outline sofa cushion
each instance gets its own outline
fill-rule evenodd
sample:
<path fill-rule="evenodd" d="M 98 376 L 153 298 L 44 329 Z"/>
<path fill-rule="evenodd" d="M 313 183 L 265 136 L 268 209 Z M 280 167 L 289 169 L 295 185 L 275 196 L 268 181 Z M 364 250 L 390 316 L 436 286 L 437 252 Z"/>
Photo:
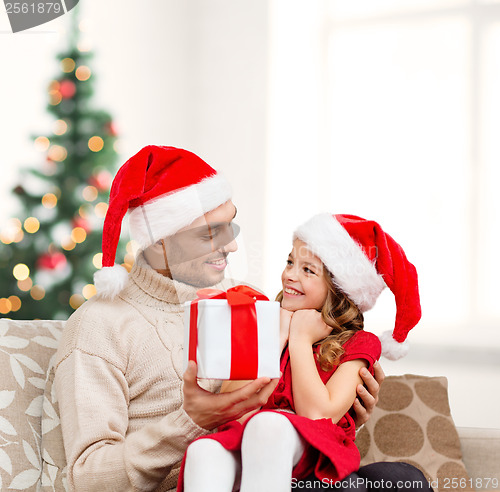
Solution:
<path fill-rule="evenodd" d="M 0 489 L 33 490 L 43 481 L 41 442 L 42 431 L 41 424 L 47 369 L 54 355 L 64 322 L 60 321 L 26 321 L 0 320 L 0 372 L 2 379 L 0 394 Z"/>
<path fill-rule="evenodd" d="M 463 456 L 463 460 L 477 490 L 500 490 L 500 429 L 486 428 L 482 428 L 458 427 L 457 429 L 460 439 Z"/>
<path fill-rule="evenodd" d="M 428 377 L 413 375 L 387 376 L 380 389 L 379 400 L 370 420 L 358 432 L 356 442 L 362 458 L 361 465 L 379 461 L 402 461 L 412 464 L 421 470 L 436 491 L 455 490 L 474 491 L 463 463 L 459 437 L 452 419 L 448 400 L 447 381 L 446 377 Z"/>

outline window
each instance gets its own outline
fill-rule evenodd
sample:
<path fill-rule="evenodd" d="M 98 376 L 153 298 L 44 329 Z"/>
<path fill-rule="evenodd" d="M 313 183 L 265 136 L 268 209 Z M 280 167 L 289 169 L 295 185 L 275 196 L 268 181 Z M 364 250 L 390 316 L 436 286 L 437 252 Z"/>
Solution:
<path fill-rule="evenodd" d="M 268 241 L 272 251 L 268 261 L 268 284 L 279 269 L 282 254 L 289 246 L 290 232 L 300 221 L 319 211 L 352 213 L 378 220 L 402 245 L 419 272 L 424 317 L 419 328 L 411 338 L 418 343 L 437 343 L 449 345 L 489 344 L 500 348 L 500 290 L 497 286 L 500 275 L 500 197 L 496 189 L 500 180 L 500 37 L 500 2 L 463 0 L 356 0 L 334 0 L 299 6 L 278 0 L 272 9 L 272 32 L 269 161 L 269 206 Z M 380 328 L 393 322 L 394 302 L 390 293 L 384 293 L 370 318 Z M 481 337 L 470 337 L 471 326 L 481 326 Z"/>

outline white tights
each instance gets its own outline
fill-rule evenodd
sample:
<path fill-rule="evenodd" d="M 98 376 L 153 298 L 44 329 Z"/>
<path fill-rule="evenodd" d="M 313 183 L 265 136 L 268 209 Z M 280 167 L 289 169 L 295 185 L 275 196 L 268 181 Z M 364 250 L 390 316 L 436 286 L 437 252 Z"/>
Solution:
<path fill-rule="evenodd" d="M 291 479 L 293 467 L 297 464 L 304 451 L 304 441 L 286 417 L 274 412 L 261 412 L 252 417 L 245 427 L 240 453 L 228 451 L 219 443 L 212 439 L 202 439 L 194 442 L 188 447 L 184 473 L 184 492 L 229 492 L 237 490 L 241 476 L 240 492 L 262 492 L 268 490 L 276 492 L 287 492 L 291 490 Z"/>

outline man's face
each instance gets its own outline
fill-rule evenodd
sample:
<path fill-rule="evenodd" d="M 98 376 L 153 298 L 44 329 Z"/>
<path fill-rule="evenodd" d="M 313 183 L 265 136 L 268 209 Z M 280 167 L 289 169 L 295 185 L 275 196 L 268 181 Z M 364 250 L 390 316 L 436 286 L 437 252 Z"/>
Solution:
<path fill-rule="evenodd" d="M 182 229 L 175 234 L 164 239 L 166 255 L 171 276 L 175 280 L 198 287 L 209 287 L 223 280 L 228 254 L 237 250 L 235 237 L 239 228 L 232 222 L 236 214 L 236 208 L 231 200 L 195 220 L 192 224 Z"/>

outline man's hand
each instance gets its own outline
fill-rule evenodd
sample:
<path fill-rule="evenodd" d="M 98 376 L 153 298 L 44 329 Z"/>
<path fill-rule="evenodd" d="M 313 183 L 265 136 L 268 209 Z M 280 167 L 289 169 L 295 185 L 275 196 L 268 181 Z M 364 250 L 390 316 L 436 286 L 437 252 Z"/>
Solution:
<path fill-rule="evenodd" d="M 189 361 L 187 369 L 183 376 L 184 382 L 183 388 L 184 398 L 183 408 L 186 412 L 197 425 L 208 430 L 212 430 L 229 421 L 238 419 L 250 411 L 260 408 L 265 404 L 277 385 L 279 379 L 259 378 L 234 391 L 225 393 L 215 394 L 205 390 L 197 384 L 197 364 L 193 361 Z"/>
<path fill-rule="evenodd" d="M 360 376 L 363 380 L 365 387 L 361 383 L 357 387 L 358 398 L 356 398 L 353 406 L 356 414 L 355 419 L 356 428 L 360 427 L 368 421 L 378 401 L 378 397 L 381 384 L 385 378 L 384 372 L 378 360 L 374 365 L 374 378 L 365 367 L 360 370 Z M 363 403 L 359 402 L 361 398 Z"/>

